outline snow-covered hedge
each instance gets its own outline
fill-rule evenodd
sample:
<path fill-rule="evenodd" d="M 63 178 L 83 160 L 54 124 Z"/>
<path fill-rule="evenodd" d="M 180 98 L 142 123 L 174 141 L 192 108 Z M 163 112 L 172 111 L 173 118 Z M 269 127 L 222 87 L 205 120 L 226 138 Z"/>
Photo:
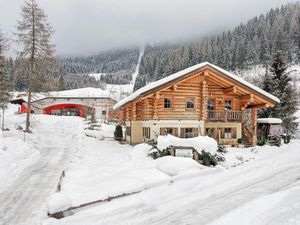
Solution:
<path fill-rule="evenodd" d="M 163 136 L 159 136 L 157 140 L 157 148 L 161 150 L 169 148 L 171 146 L 178 146 L 193 147 L 200 155 L 202 151 L 204 151 L 212 154 L 216 153 L 218 149 L 218 145 L 216 141 L 212 138 L 207 136 L 200 136 L 192 138 L 180 138 L 167 134 L 169 135 Z"/>

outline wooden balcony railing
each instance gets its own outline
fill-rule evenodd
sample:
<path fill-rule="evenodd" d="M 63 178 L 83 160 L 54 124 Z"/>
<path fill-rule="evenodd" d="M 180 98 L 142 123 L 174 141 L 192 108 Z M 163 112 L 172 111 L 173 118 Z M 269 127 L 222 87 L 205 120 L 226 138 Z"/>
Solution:
<path fill-rule="evenodd" d="M 242 113 L 241 111 L 237 111 L 221 110 L 209 110 L 208 113 L 208 120 L 211 121 L 242 121 Z"/>

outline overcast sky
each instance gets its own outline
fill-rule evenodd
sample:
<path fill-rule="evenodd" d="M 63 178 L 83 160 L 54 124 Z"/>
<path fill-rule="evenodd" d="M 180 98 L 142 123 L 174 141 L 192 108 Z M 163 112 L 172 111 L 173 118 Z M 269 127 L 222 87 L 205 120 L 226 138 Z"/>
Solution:
<path fill-rule="evenodd" d="M 55 33 L 53 37 L 53 43 L 56 44 L 56 50 L 58 55 L 85 55 L 94 54 L 100 51 L 108 49 L 127 46 L 140 45 L 145 42 L 152 42 L 157 43 L 172 40 L 187 40 L 193 37 L 199 37 L 221 32 L 257 15 L 267 12 L 270 8 L 279 6 L 288 2 L 294 2 L 290 0 L 37 0 L 40 5 L 48 15 L 48 19 L 55 29 Z M 20 19 L 20 8 L 23 4 L 23 0 L 0 0 L 0 26 L 7 35 L 15 31 L 16 20 Z"/>

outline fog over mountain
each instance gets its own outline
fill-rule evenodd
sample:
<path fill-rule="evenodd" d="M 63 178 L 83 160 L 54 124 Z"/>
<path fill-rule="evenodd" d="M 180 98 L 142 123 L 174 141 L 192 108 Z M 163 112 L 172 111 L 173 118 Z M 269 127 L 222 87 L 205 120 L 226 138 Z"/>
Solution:
<path fill-rule="evenodd" d="M 39 3 L 49 16 L 49 21 L 54 27 L 56 31 L 53 37 L 53 41 L 56 45 L 57 54 L 65 56 L 76 55 L 91 55 L 103 50 L 114 48 L 136 46 L 142 45 L 146 42 L 154 43 L 183 40 L 202 37 L 221 32 L 237 25 L 255 16 L 267 12 L 270 8 L 295 1 L 283 0 L 228 0 L 224 1 L 216 0 L 142 0 L 88 0 L 84 1 L 80 0 L 38 0 Z M 15 31 L 16 20 L 20 18 L 20 8 L 23 4 L 23 0 L 14 0 L 12 1 L 0 0 L 0 27 L 9 35 Z M 15 54 L 12 49 L 10 54 Z M 17 48 L 14 44 L 12 48 Z"/>

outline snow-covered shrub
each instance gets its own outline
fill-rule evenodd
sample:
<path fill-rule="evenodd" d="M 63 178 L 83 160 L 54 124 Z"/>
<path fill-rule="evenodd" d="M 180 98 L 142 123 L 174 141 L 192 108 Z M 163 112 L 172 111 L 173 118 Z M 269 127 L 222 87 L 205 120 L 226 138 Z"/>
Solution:
<path fill-rule="evenodd" d="M 181 146 L 190 147 L 194 148 L 199 154 L 203 150 L 206 152 L 211 152 L 209 153 L 214 154 L 216 153 L 218 149 L 218 145 L 215 139 L 212 138 L 207 136 L 200 136 L 192 138 L 179 138 L 169 134 L 166 136 L 159 136 L 157 139 L 157 145 L 158 149 L 166 149 L 170 147 L 171 146 L 176 147 Z"/>
<path fill-rule="evenodd" d="M 117 140 L 122 140 L 123 139 L 123 135 L 122 126 L 120 125 L 116 125 L 114 133 L 114 139 Z"/>
<path fill-rule="evenodd" d="M 220 145 L 219 143 L 217 152 L 224 153 L 228 152 L 227 151 L 226 146 L 222 145 Z"/>
<path fill-rule="evenodd" d="M 207 166 L 212 166 L 210 165 L 216 166 L 220 161 L 224 161 L 226 159 L 221 155 L 216 152 L 219 151 L 223 151 L 222 153 L 226 152 L 226 148 L 222 146 L 218 146 L 217 142 L 214 139 L 207 136 L 205 137 L 201 136 L 193 138 L 184 139 L 175 137 L 171 135 L 165 136 L 159 136 L 157 140 L 152 140 L 147 143 L 153 147 L 149 151 L 148 155 L 154 159 L 158 159 L 158 158 L 166 156 L 171 155 L 171 151 L 172 153 L 176 147 L 192 147 L 198 154 L 198 160 Z"/>
<path fill-rule="evenodd" d="M 151 158 L 156 159 L 164 156 L 171 155 L 170 152 L 170 148 L 168 148 L 160 150 L 157 146 L 157 141 L 155 140 L 151 140 L 147 142 L 150 146 L 152 146 L 148 154 L 148 156 L 153 157 Z"/>
<path fill-rule="evenodd" d="M 212 154 L 208 152 L 206 152 L 203 150 L 202 150 L 200 155 L 200 159 L 202 159 L 203 163 L 203 165 L 208 166 L 214 166 L 218 165 L 219 162 L 221 162 L 225 161 L 225 158 L 223 156 L 216 154 Z"/>

